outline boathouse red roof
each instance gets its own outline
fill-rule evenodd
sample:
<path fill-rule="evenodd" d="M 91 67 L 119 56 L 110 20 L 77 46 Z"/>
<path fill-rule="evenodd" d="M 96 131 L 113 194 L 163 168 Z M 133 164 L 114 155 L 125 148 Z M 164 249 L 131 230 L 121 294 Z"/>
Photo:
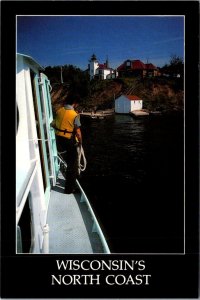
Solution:
<path fill-rule="evenodd" d="M 141 98 L 135 95 L 125 95 L 125 97 L 129 99 L 130 101 L 134 101 L 143 100 Z"/>

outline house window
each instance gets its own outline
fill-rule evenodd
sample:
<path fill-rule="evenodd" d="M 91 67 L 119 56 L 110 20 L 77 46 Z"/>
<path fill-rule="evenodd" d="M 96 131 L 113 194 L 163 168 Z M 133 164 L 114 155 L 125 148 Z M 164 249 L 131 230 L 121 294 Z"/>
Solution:
<path fill-rule="evenodd" d="M 131 66 L 131 62 L 129 61 L 127 61 L 126 64 L 127 67 L 130 67 Z"/>

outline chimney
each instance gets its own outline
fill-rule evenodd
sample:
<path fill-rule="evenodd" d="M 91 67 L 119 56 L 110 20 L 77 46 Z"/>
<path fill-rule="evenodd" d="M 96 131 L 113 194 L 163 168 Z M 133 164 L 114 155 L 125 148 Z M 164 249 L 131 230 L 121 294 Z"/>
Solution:
<path fill-rule="evenodd" d="M 106 64 L 106 68 L 109 68 L 108 56 L 107 55 L 105 66 Z"/>

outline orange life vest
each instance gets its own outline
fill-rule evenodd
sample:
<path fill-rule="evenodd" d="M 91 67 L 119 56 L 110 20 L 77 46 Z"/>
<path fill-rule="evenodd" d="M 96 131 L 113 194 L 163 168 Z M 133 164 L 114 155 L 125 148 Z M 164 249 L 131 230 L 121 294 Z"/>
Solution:
<path fill-rule="evenodd" d="M 69 139 L 71 138 L 74 131 L 74 121 L 77 114 L 74 110 L 70 109 L 66 109 L 63 107 L 57 111 L 55 122 L 56 128 L 57 129 L 59 130 L 56 130 L 56 135 L 62 136 Z M 58 131 L 61 130 L 63 131 Z"/>

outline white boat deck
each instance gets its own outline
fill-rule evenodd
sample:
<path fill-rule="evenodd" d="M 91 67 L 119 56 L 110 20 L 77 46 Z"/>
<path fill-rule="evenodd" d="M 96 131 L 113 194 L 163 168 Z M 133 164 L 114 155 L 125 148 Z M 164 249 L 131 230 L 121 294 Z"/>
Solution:
<path fill-rule="evenodd" d="M 100 239 L 97 233 L 92 231 L 93 221 L 86 205 L 84 202 L 80 202 L 80 198 L 81 194 L 64 194 L 64 183 L 65 179 L 60 172 L 59 174 L 56 185 L 51 192 L 49 207 L 48 211 L 47 222 L 49 226 L 50 230 L 49 235 L 49 253 L 75 253 L 79 254 L 88 253 L 102 253 L 103 250 Z"/>

